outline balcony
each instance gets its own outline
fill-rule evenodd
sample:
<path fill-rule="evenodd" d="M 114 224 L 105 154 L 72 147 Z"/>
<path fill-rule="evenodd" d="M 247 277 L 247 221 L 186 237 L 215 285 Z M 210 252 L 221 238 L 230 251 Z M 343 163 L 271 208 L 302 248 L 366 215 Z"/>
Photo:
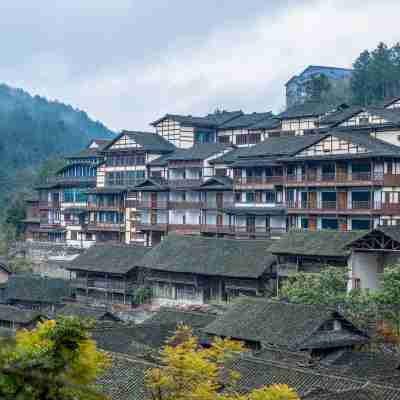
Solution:
<path fill-rule="evenodd" d="M 202 202 L 202 208 L 206 210 L 221 210 L 229 208 L 233 208 L 235 206 L 235 202 L 227 200 L 228 201 L 208 201 Z"/>
<path fill-rule="evenodd" d="M 139 209 L 167 209 L 168 207 L 168 201 L 164 200 L 162 201 L 140 200 L 136 200 L 135 203 L 135 207 Z"/>
<path fill-rule="evenodd" d="M 324 173 L 320 174 L 312 173 L 308 173 L 301 175 L 288 175 L 286 179 L 287 186 L 348 186 L 383 185 L 384 181 L 384 175 L 367 171 L 365 172 L 353 172 L 352 174 L 334 173 Z"/>
<path fill-rule="evenodd" d="M 109 291 L 117 291 L 124 292 L 130 289 L 131 285 L 130 283 L 122 281 L 111 280 L 78 278 L 70 281 L 73 287 L 84 289 L 91 289 Z"/>
<path fill-rule="evenodd" d="M 380 202 L 364 201 L 352 201 L 351 206 L 347 205 L 340 205 L 337 201 L 307 202 L 303 202 L 289 201 L 288 204 L 288 208 L 290 213 L 303 213 L 303 212 L 320 214 L 321 213 L 326 213 L 337 214 L 339 213 L 354 214 L 358 213 L 359 214 L 379 213 L 382 209 L 382 205 Z"/>
<path fill-rule="evenodd" d="M 123 203 L 112 203 L 108 204 L 100 203 L 94 203 L 88 202 L 87 204 L 87 208 L 88 210 L 101 211 L 119 211 L 124 208 L 124 207 Z"/>
<path fill-rule="evenodd" d="M 284 176 L 267 176 L 263 177 L 259 176 L 255 176 L 253 177 L 236 177 L 234 180 L 234 187 L 237 189 L 273 189 L 277 185 L 282 185 L 284 182 Z"/>
<path fill-rule="evenodd" d="M 114 231 L 119 232 L 124 230 L 125 228 L 124 224 L 116 223 L 103 223 L 98 222 L 94 223 L 90 223 L 86 226 L 86 230 L 89 231 Z"/>
<path fill-rule="evenodd" d="M 171 201 L 167 202 L 169 203 L 168 205 L 170 209 L 201 209 L 203 205 L 203 202 L 199 201 Z"/>
<path fill-rule="evenodd" d="M 66 183 L 85 183 L 92 184 L 92 185 L 96 183 L 96 176 L 55 176 L 53 177 L 47 178 L 46 183 L 50 184 L 54 184 L 61 183 L 59 184 Z"/>
<path fill-rule="evenodd" d="M 39 208 L 40 210 L 55 209 L 55 208 L 57 209 L 61 207 L 61 206 L 60 202 L 56 201 L 39 201 Z"/>

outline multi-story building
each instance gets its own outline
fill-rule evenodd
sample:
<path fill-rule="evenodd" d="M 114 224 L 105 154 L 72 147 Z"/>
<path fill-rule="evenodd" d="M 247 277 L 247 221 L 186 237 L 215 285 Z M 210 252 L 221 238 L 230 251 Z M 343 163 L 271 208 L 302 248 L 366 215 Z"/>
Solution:
<path fill-rule="evenodd" d="M 337 89 L 341 95 L 349 87 L 352 70 L 350 69 L 334 67 L 310 65 L 298 75 L 294 75 L 285 85 L 286 91 L 286 106 L 289 108 L 295 105 L 303 103 L 307 101 L 307 87 L 310 81 L 314 77 L 321 76 L 321 75 L 327 78 L 333 90 Z"/>
<path fill-rule="evenodd" d="M 351 230 L 366 229 L 382 224 L 392 225 L 400 221 L 400 146 L 400 97 L 373 108 L 350 107 L 344 104 L 334 108 L 312 103 L 297 105 L 275 117 L 270 113 L 217 112 L 203 117 L 182 116 L 169 114 L 153 123 L 158 133 L 125 131 L 100 148 L 92 144 L 83 156 L 70 158 L 67 166 L 57 173 L 56 180 L 38 188 L 40 197 L 26 219 L 28 238 L 65 241 L 70 244 L 86 246 L 96 241 L 140 243 L 150 246 L 158 243 L 170 232 L 211 236 L 261 238 L 280 234 L 289 229 L 321 230 L 326 229 Z"/>
<path fill-rule="evenodd" d="M 94 238 L 85 229 L 87 218 L 87 198 L 86 191 L 91 187 L 96 187 L 96 175 L 97 165 L 102 158 L 100 150 L 108 142 L 104 140 L 93 140 L 82 152 L 66 158 L 66 165 L 56 172 L 55 176 L 50 178 L 44 183 L 36 187 L 38 194 L 38 200 L 30 201 L 27 213 L 27 239 L 57 242 L 65 242 L 73 246 L 86 247 L 94 243 Z"/>

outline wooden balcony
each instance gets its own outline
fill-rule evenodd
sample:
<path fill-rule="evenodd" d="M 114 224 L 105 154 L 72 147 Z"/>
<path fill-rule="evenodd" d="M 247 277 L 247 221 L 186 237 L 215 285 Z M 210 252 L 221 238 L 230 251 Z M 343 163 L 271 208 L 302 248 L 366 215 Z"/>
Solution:
<path fill-rule="evenodd" d="M 384 185 L 384 174 L 374 174 L 370 172 L 354 172 L 351 174 L 328 173 L 320 174 L 313 174 L 293 175 L 288 175 L 286 179 L 286 183 L 288 187 L 315 186 L 329 187 L 336 186 L 363 186 Z"/>
<path fill-rule="evenodd" d="M 101 204 L 103 203 L 87 203 L 87 209 L 93 211 L 121 211 L 124 207 L 125 206 L 121 203 Z"/>
<path fill-rule="evenodd" d="M 284 182 L 284 176 L 270 176 L 262 177 L 257 176 L 253 177 L 236 177 L 234 180 L 234 188 L 239 189 L 273 189 L 277 185 L 282 185 Z"/>
<path fill-rule="evenodd" d="M 86 230 L 89 231 L 110 231 L 119 232 L 125 230 L 125 226 L 124 224 L 112 223 L 99 223 L 95 222 L 97 223 L 90 223 L 86 226 Z"/>
<path fill-rule="evenodd" d="M 66 183 L 81 183 L 95 184 L 96 182 L 96 176 L 55 176 L 47 179 L 46 182 L 50 184 L 54 184 L 59 183 L 59 184 Z"/>
<path fill-rule="evenodd" d="M 382 206 L 380 202 L 362 201 L 352 201 L 351 206 L 345 205 L 341 205 L 335 201 L 322 201 L 321 203 L 311 202 L 298 202 L 288 202 L 288 209 L 289 213 L 293 213 L 330 214 L 363 214 L 380 213 L 382 210 Z"/>
<path fill-rule="evenodd" d="M 203 202 L 199 201 L 169 201 L 168 208 L 173 209 L 199 209 L 203 208 Z"/>
<path fill-rule="evenodd" d="M 234 229 L 235 234 L 237 237 L 256 238 L 261 238 L 274 236 L 278 236 L 286 233 L 286 229 L 276 228 L 269 228 L 265 226 L 260 226 L 248 225 L 246 226 L 235 226 Z"/>
<path fill-rule="evenodd" d="M 60 202 L 54 202 L 44 201 L 40 201 L 39 204 L 39 209 L 42 210 L 53 209 L 57 209 L 61 207 L 61 206 Z"/>
<path fill-rule="evenodd" d="M 141 209 L 167 209 L 168 207 L 168 201 L 156 201 L 143 200 L 139 201 L 136 201 L 136 208 Z"/>

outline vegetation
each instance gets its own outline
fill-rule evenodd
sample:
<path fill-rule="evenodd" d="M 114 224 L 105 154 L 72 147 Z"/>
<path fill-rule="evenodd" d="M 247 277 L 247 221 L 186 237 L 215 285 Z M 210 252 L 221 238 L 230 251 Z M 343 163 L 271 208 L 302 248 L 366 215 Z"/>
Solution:
<path fill-rule="evenodd" d="M 93 138 L 108 138 L 112 132 L 99 122 L 92 121 L 85 112 L 75 109 L 68 105 L 55 101 L 49 101 L 42 97 L 32 96 L 20 89 L 15 89 L 3 84 L 0 89 L 0 182 L 2 189 L 2 194 L 0 198 L 2 205 L 12 200 L 13 194 L 28 191 L 37 178 L 37 169 L 51 155 L 52 159 L 57 159 L 80 150 L 84 146 Z"/>
<path fill-rule="evenodd" d="M 352 100 L 356 104 L 364 106 L 380 102 L 388 97 L 395 96 L 400 94 L 400 43 L 395 44 L 393 47 L 389 47 L 384 43 L 380 42 L 376 48 L 371 52 L 367 50 L 363 51 L 355 61 L 353 65 L 354 70 L 351 81 Z"/>
<path fill-rule="evenodd" d="M 89 322 L 73 317 L 64 317 L 56 321 L 51 320 L 38 324 L 35 330 L 29 331 L 25 330 L 17 331 L 15 343 L 1 343 L 0 350 L 0 398 L 6 400 L 93 400 L 103 398 L 94 389 L 93 385 L 97 377 L 111 364 L 107 356 L 96 350 L 96 343 L 89 338 L 88 329 L 92 326 Z"/>
<path fill-rule="evenodd" d="M 346 272 L 334 267 L 325 268 L 321 273 L 297 273 L 288 278 L 283 284 L 280 294 L 280 298 L 296 303 L 323 305 L 336 307 L 340 307 L 346 317 L 350 319 L 353 323 L 361 328 L 365 328 L 371 323 L 384 321 L 386 331 L 389 331 L 400 338 L 400 307 L 398 303 L 400 296 L 400 265 L 385 267 L 384 271 L 381 276 L 380 290 L 375 292 L 359 289 L 352 290 L 350 293 L 346 293 L 346 288 L 348 277 Z"/>
<path fill-rule="evenodd" d="M 144 304 L 150 302 L 150 301 L 152 297 L 152 291 L 151 287 L 142 286 L 134 290 L 133 300 L 133 304 L 138 305 Z"/>
<path fill-rule="evenodd" d="M 229 369 L 229 360 L 246 350 L 240 342 L 218 338 L 214 340 L 210 348 L 201 348 L 198 343 L 198 339 L 194 336 L 188 327 L 180 326 L 175 335 L 161 351 L 161 367 L 153 369 L 146 375 L 146 385 L 153 400 L 298 400 L 297 394 L 286 385 L 275 385 L 254 390 L 247 394 L 239 394 L 235 389 L 236 384 L 240 377 L 238 373 Z"/>

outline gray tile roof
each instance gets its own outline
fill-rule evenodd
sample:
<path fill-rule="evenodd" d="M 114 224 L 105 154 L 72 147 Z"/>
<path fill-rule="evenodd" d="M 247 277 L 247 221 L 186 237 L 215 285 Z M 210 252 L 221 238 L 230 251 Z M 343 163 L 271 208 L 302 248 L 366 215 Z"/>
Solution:
<path fill-rule="evenodd" d="M 237 301 L 226 313 L 204 328 L 205 333 L 253 342 L 263 343 L 291 350 L 307 349 L 307 342 L 322 326 L 326 322 L 335 318 L 342 319 L 340 315 L 328 307 L 286 303 L 256 298 L 244 298 Z M 352 328 L 343 329 L 358 336 L 360 344 L 364 342 L 366 337 L 349 323 L 345 323 Z M 333 342 L 328 345 L 324 343 L 321 348 L 330 347 L 336 339 L 332 338 Z"/>
<path fill-rule="evenodd" d="M 281 125 L 281 121 L 279 118 L 275 117 L 271 117 L 260 121 L 251 126 L 251 129 L 264 129 L 266 130 L 279 128 Z"/>
<path fill-rule="evenodd" d="M 22 274 L 20 275 L 11 275 L 4 290 L 4 301 L 7 302 L 20 301 L 46 303 L 50 303 L 54 304 L 62 302 L 66 298 L 70 296 L 71 292 L 69 282 L 63 279 L 46 277 L 43 278 L 37 275 Z"/>
<path fill-rule="evenodd" d="M 333 112 L 328 114 L 320 119 L 320 125 L 324 125 L 335 126 L 341 123 L 362 111 L 363 109 L 362 107 L 356 106 L 349 106 L 351 107 L 344 108 L 340 108 L 337 110 Z"/>
<path fill-rule="evenodd" d="M 97 244 L 91 247 L 72 261 L 71 261 L 67 267 L 68 270 L 77 270 L 93 272 L 103 272 L 119 274 L 125 274 L 140 264 L 143 257 L 149 252 L 150 248 L 138 245 Z"/>
<path fill-rule="evenodd" d="M 367 110 L 370 114 L 379 116 L 380 117 L 386 120 L 390 123 L 399 124 L 400 122 L 400 110 L 398 109 L 389 109 L 377 107 L 368 107 Z"/>
<path fill-rule="evenodd" d="M 33 322 L 40 318 L 43 315 L 39 312 L 31 310 L 26 310 L 18 308 L 13 306 L 0 304 L 0 321 L 7 321 L 14 322 L 20 324 L 28 324 Z"/>
<path fill-rule="evenodd" d="M 227 129 L 251 128 L 255 124 L 262 121 L 266 120 L 270 120 L 272 116 L 271 112 L 258 113 L 254 112 L 249 114 L 244 114 L 234 119 L 219 125 L 218 129 L 220 130 Z"/>
<path fill-rule="evenodd" d="M 307 102 L 305 103 L 296 105 L 286 110 L 278 115 L 278 118 L 283 119 L 287 119 L 307 117 L 316 117 L 324 115 L 335 108 L 331 105 L 327 105 L 322 103 L 316 102 Z"/>
<path fill-rule="evenodd" d="M 131 359 L 120 355 L 112 354 L 112 366 L 101 376 L 97 380 L 97 384 L 101 393 L 105 395 L 111 400 L 143 400 L 147 399 L 145 388 L 145 373 L 152 368 L 156 367 L 155 365 L 141 360 Z"/>
<path fill-rule="evenodd" d="M 282 254 L 312 256 L 335 257 L 347 257 L 350 253 L 346 246 L 363 235 L 367 232 L 361 231 L 351 231 L 347 232 L 331 231 L 319 231 L 317 232 L 305 231 L 299 232 L 289 232 L 282 236 L 280 240 L 273 242 L 269 249 L 273 254 L 282 255 Z"/>
<path fill-rule="evenodd" d="M 128 131 L 122 131 L 116 138 L 105 146 L 102 150 L 105 151 L 110 151 L 110 146 L 122 136 L 127 135 L 132 138 L 135 142 L 141 146 L 141 150 L 151 152 L 157 152 L 161 153 L 172 152 L 175 148 L 175 146 L 160 135 L 156 133 L 152 132 Z"/>
<path fill-rule="evenodd" d="M 230 164 L 237 160 L 240 156 L 244 156 L 248 154 L 250 148 L 248 147 L 243 147 L 235 149 L 229 151 L 221 156 L 210 161 L 210 164 Z"/>
<path fill-rule="evenodd" d="M 245 240 L 224 239 L 189 236 L 168 235 L 160 244 L 154 247 L 152 251 L 148 252 L 141 262 L 141 266 L 151 269 L 172 272 L 216 276 L 258 278 L 275 262 L 275 257 L 268 252 L 269 241 Z"/>
<path fill-rule="evenodd" d="M 188 126 L 210 128 L 216 128 L 222 124 L 241 116 L 244 113 L 241 111 L 235 111 L 231 112 L 225 111 L 212 113 L 204 117 L 200 117 L 189 115 L 167 114 L 164 116 L 151 123 L 151 125 L 155 126 L 163 120 L 168 119 L 178 122 L 183 126 Z"/>

